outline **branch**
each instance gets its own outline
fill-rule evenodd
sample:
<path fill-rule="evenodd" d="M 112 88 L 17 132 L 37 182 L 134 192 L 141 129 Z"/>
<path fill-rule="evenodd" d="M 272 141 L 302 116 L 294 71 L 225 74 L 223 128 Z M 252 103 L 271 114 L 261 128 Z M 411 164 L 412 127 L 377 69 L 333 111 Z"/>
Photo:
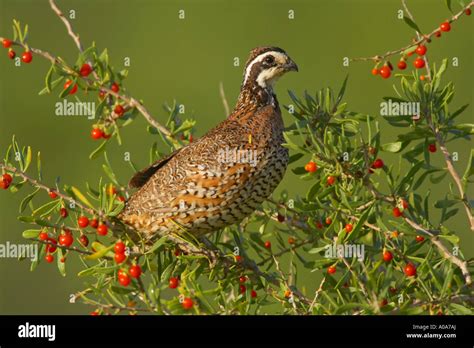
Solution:
<path fill-rule="evenodd" d="M 0 163 L 0 168 L 1 168 L 7 171 L 15 174 L 15 175 L 20 177 L 24 180 L 30 183 L 33 187 L 39 188 L 48 192 L 52 191 L 52 189 L 32 178 L 23 172 L 14 167 L 9 166 L 3 163 Z M 81 208 L 82 210 L 87 212 L 92 215 L 98 215 L 99 217 L 103 217 L 103 213 L 90 208 L 83 205 L 72 198 L 62 193 L 55 189 L 54 191 L 58 196 L 64 200 L 69 202 Z"/>
<path fill-rule="evenodd" d="M 371 61 L 378 62 L 384 60 L 389 57 L 407 50 L 412 47 L 416 46 L 428 40 L 440 30 L 437 26 L 433 31 L 426 35 L 420 35 L 420 37 L 412 43 L 408 45 L 398 49 L 389 51 L 383 54 L 370 57 L 363 57 L 351 58 L 350 61 Z M 447 21 L 451 23 L 456 21 L 463 15 L 464 11 L 474 5 L 474 1 L 472 1 L 464 7 L 461 11 L 451 17 L 452 18 Z"/>

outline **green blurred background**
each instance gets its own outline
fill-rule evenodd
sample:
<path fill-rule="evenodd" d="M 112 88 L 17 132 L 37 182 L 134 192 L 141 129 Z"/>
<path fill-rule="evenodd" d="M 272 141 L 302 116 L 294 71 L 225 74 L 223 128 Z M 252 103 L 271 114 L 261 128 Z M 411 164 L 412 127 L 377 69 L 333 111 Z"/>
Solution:
<path fill-rule="evenodd" d="M 197 135 L 201 135 L 225 117 L 218 87 L 222 81 L 230 104 L 234 104 L 239 91 L 244 63 L 251 48 L 262 45 L 275 45 L 284 48 L 298 64 L 301 72 L 287 75 L 277 85 L 277 93 L 281 104 L 289 104 L 288 88 L 300 94 L 305 90 L 312 92 L 327 86 L 338 88 L 346 75 L 350 76 L 346 96 L 349 109 L 378 116 L 384 142 L 394 141 L 401 128 L 391 128 L 379 115 L 379 106 L 383 96 L 394 95 L 392 85 L 395 79 L 386 80 L 370 75 L 371 63 L 353 63 L 348 67 L 342 67 L 342 57 L 368 56 L 404 46 L 412 39 L 413 31 L 396 16 L 402 4 L 397 0 L 368 0 L 362 1 L 334 0 L 314 1 L 292 0 L 196 1 L 106 0 L 58 1 L 59 7 L 66 13 L 73 8 L 77 18 L 71 21 L 86 47 L 94 40 L 100 49 L 108 47 L 112 64 L 117 68 L 122 68 L 124 56 L 131 59 L 130 74 L 125 84 L 130 94 L 143 100 L 152 114 L 162 123 L 167 119 L 162 105 L 175 99 L 186 106 L 186 116 L 193 116 L 198 120 Z M 102 174 L 101 160 L 89 161 L 88 155 L 98 144 L 90 139 L 91 121 L 83 117 L 59 117 L 54 114 L 57 95 L 38 96 L 50 63 L 36 56 L 31 64 L 16 68 L 7 57 L 6 51 L 0 50 L 0 149 L 6 150 L 12 135 L 16 135 L 21 144 L 27 144 L 42 152 L 45 182 L 51 186 L 58 175 L 62 182 L 85 188 L 85 182 L 97 183 Z M 34 273 L 29 273 L 29 263 L 8 259 L 0 259 L 0 314 L 32 314 L 87 313 L 91 308 L 67 303 L 69 295 L 81 288 L 83 280 L 76 277 L 80 265 L 72 256 L 68 262 L 68 276 L 63 280 L 53 265 L 41 264 Z M 76 48 L 61 22 L 50 9 L 46 0 L 0 0 L 0 36 L 11 37 L 11 21 L 15 18 L 30 26 L 30 46 L 45 49 L 73 63 L 77 56 Z M 460 67 L 450 66 L 445 78 L 454 82 L 457 91 L 451 109 L 473 101 L 472 75 L 473 55 L 473 34 L 472 19 L 464 17 L 452 26 L 452 30 L 428 46 L 431 62 L 439 62 L 443 58 L 459 57 Z M 130 151 L 133 161 L 142 167 L 148 164 L 148 150 L 155 138 L 144 131 L 146 123 L 140 118 L 123 132 L 125 146 L 109 146 L 112 165 L 123 183 L 133 174 L 129 165 L 123 161 L 123 152 Z M 0 191 L 0 244 L 8 241 L 22 243 L 21 232 L 28 227 L 17 221 L 18 207 L 24 193 L 14 195 Z M 421 29 L 429 31 L 450 16 L 443 0 L 415 0 L 407 2 Z M 474 256 L 474 237 L 467 227 L 464 211 L 460 211 L 448 224 L 462 237 L 462 248 L 467 256 Z M 290 188 L 290 197 L 305 192 L 309 183 L 297 181 L 296 176 L 289 171 L 279 189 Z M 448 145 L 451 151 L 459 151 L 458 171 L 463 172 L 472 143 L 460 141 Z M 299 277 L 300 286 L 311 291 L 319 284 L 316 273 L 303 272 Z M 435 186 L 425 185 L 423 191 L 431 187 L 433 199 L 444 197 L 450 178 Z M 459 122 L 472 122 L 472 106 L 459 118 Z M 432 154 L 434 164 L 443 166 L 441 153 Z M 397 162 L 397 155 L 382 154 L 386 162 Z M 185 20 L 178 19 L 179 9 L 185 9 Z M 233 66 L 234 57 L 240 57 L 241 67 Z M 295 18 L 288 20 L 288 10 L 294 10 Z M 285 111 L 287 124 L 291 119 Z"/>

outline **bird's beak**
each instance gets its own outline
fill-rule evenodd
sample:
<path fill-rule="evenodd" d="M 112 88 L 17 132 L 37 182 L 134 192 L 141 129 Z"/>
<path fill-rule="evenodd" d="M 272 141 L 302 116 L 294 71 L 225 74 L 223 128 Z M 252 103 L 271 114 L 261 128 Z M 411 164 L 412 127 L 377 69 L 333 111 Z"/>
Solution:
<path fill-rule="evenodd" d="M 295 62 L 293 62 L 290 58 L 284 66 L 285 70 L 288 71 L 293 71 L 298 72 L 298 67 Z"/>

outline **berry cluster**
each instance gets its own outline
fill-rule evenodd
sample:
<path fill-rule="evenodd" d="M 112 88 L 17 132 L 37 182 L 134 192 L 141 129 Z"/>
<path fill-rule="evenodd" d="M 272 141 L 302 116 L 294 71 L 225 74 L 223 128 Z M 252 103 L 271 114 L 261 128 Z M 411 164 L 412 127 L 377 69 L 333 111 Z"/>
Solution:
<path fill-rule="evenodd" d="M 16 56 L 16 52 L 11 47 L 13 43 L 11 40 L 5 38 L 5 39 L 2 40 L 2 43 L 3 47 L 8 49 L 8 57 L 13 60 Z M 22 54 L 21 59 L 24 63 L 29 63 L 33 60 L 32 52 L 28 50 L 27 50 Z"/>
<path fill-rule="evenodd" d="M 426 61 L 424 57 L 428 50 L 426 44 L 431 42 L 430 38 L 426 36 L 423 41 L 416 46 L 413 46 L 412 48 L 402 52 L 402 57 L 398 62 L 396 67 L 400 70 L 405 70 L 407 67 L 407 60 L 416 53 L 417 57 L 413 60 L 413 67 L 416 69 L 423 69 L 426 65 Z M 386 60 L 381 68 L 377 68 L 380 62 L 372 69 L 372 75 L 380 75 L 382 78 L 387 79 L 392 75 L 393 67 L 390 61 Z M 440 38 L 442 32 L 449 32 L 451 29 L 451 23 L 448 21 L 444 21 L 446 22 L 441 23 L 438 30 L 434 34 L 435 37 Z M 425 75 L 421 75 L 420 80 L 424 81 L 427 77 Z M 469 8 L 465 12 L 466 15 L 470 15 L 471 11 Z"/>

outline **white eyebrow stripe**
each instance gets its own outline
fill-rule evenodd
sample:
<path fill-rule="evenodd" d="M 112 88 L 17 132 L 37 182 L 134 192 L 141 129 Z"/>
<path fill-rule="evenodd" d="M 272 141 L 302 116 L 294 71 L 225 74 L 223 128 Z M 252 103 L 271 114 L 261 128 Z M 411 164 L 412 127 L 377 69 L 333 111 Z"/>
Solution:
<path fill-rule="evenodd" d="M 284 53 L 276 51 L 270 51 L 263 53 L 258 56 L 251 61 L 247 67 L 245 74 L 243 85 L 245 85 L 250 74 L 252 68 L 255 63 L 263 61 L 263 59 L 269 55 L 279 56 L 282 57 L 286 57 L 286 55 Z"/>

